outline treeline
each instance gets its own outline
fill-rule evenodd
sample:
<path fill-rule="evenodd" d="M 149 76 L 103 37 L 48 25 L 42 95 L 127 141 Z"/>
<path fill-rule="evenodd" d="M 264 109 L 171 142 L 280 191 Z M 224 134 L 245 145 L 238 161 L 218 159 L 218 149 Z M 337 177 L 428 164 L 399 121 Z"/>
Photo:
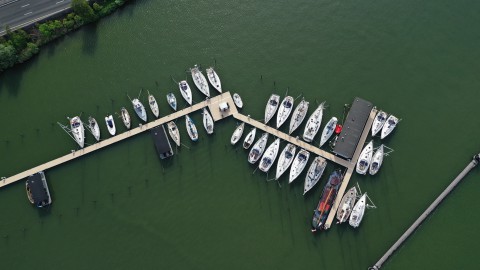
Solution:
<path fill-rule="evenodd" d="M 91 7 L 85 0 L 72 0 L 72 8 L 73 12 L 68 14 L 62 18 L 47 21 L 43 23 L 38 23 L 26 30 L 22 29 L 11 31 L 7 25 L 7 34 L 0 38 L 0 72 L 18 63 L 22 63 L 30 58 L 39 52 L 39 47 L 80 27 L 86 24 L 96 21 L 101 18 L 110 14 L 124 4 L 128 0 L 101 0 L 94 2 Z"/>

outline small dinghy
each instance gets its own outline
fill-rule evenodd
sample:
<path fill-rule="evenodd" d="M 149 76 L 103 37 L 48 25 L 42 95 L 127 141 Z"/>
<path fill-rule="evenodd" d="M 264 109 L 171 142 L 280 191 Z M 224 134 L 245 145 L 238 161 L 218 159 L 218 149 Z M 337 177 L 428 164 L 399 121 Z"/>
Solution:
<path fill-rule="evenodd" d="M 370 163 L 372 159 L 373 151 L 373 141 L 372 139 L 365 147 L 362 151 L 357 162 L 356 168 L 356 172 L 364 175 L 367 173 Z"/>
<path fill-rule="evenodd" d="M 290 122 L 289 133 L 290 134 L 298 128 L 303 121 L 306 115 L 308 110 L 309 102 L 304 99 L 302 99 L 302 100 L 297 106 L 294 111 Z"/>
<path fill-rule="evenodd" d="M 387 122 L 383 125 L 381 133 L 381 139 L 383 139 L 389 135 L 394 129 L 398 123 L 399 121 L 399 119 L 393 115 L 390 115 L 386 121 Z"/>
<path fill-rule="evenodd" d="M 337 210 L 336 216 L 337 220 L 337 224 L 343 223 L 347 221 L 354 207 L 356 201 L 357 195 L 357 191 L 356 187 L 351 187 L 343 197 L 341 201 Z"/>
<path fill-rule="evenodd" d="M 247 135 L 243 143 L 243 147 L 244 149 L 248 149 L 252 144 L 255 138 L 256 132 L 256 128 L 254 127 Z"/>
<path fill-rule="evenodd" d="M 186 100 L 189 105 L 192 105 L 192 93 L 190 87 L 187 82 L 188 81 L 183 80 L 178 83 L 180 92 L 181 92 L 182 97 Z M 176 111 L 176 107 L 175 105 L 175 109 Z"/>
<path fill-rule="evenodd" d="M 212 134 L 214 130 L 214 122 L 212 117 L 206 108 L 203 108 L 203 123 L 204 127 L 208 134 Z"/>
<path fill-rule="evenodd" d="M 374 136 L 381 130 L 386 121 L 387 117 L 387 113 L 383 111 L 379 110 L 377 114 L 372 125 L 371 133 L 373 137 Z"/>
<path fill-rule="evenodd" d="M 292 183 L 301 173 L 305 167 L 308 161 L 310 153 L 306 150 L 305 149 L 301 149 L 297 154 L 291 166 L 289 178 L 289 183 Z"/>
<path fill-rule="evenodd" d="M 152 112 L 157 119 L 159 116 L 159 109 L 158 104 L 155 98 L 152 94 L 148 93 L 149 106 L 150 106 Z"/>
<path fill-rule="evenodd" d="M 323 158 L 319 156 L 317 156 L 313 161 L 309 168 L 304 184 L 304 191 L 303 195 L 304 195 L 312 188 L 317 184 L 321 177 L 326 167 L 327 163 L 327 161 Z"/>
<path fill-rule="evenodd" d="M 259 169 L 264 172 L 268 172 L 277 157 L 280 144 L 280 140 L 278 137 L 265 151 L 264 155 L 263 155 L 259 165 Z"/>
<path fill-rule="evenodd" d="M 290 143 L 282 150 L 277 165 L 275 180 L 278 180 L 283 173 L 287 170 L 292 163 L 294 159 L 296 151 L 296 146 Z"/>
<path fill-rule="evenodd" d="M 131 119 L 129 114 L 127 110 L 123 107 L 121 109 L 121 118 L 124 124 L 127 129 L 130 129 L 131 125 Z"/>
<path fill-rule="evenodd" d="M 147 122 L 147 116 L 146 111 L 144 105 L 138 100 L 140 99 L 133 99 L 132 102 L 135 112 L 140 119 L 145 122 Z"/>
<path fill-rule="evenodd" d="M 235 93 L 233 95 L 233 100 L 235 104 L 238 108 L 242 108 L 243 106 L 243 102 L 239 94 Z"/>
<path fill-rule="evenodd" d="M 257 162 L 258 160 L 262 155 L 265 150 L 265 149 L 269 134 L 268 133 L 264 133 L 256 143 L 254 144 L 249 153 L 248 160 L 249 163 L 253 164 Z"/>
<path fill-rule="evenodd" d="M 190 137 L 192 141 L 197 141 L 198 139 L 198 134 L 197 129 L 192 119 L 187 115 L 185 115 L 186 124 L 187 132 Z"/>
<path fill-rule="evenodd" d="M 366 198 L 367 194 L 365 193 L 364 193 L 355 205 L 352 212 L 349 220 L 349 224 L 353 227 L 356 228 L 360 225 L 361 221 L 362 221 L 366 206 Z"/>
<path fill-rule="evenodd" d="M 244 129 L 244 123 L 242 122 L 241 124 L 237 126 L 237 127 L 233 133 L 231 137 L 231 144 L 234 145 L 239 141 L 243 133 Z"/>
<path fill-rule="evenodd" d="M 196 86 L 202 93 L 208 97 L 210 97 L 209 87 L 207 81 L 205 77 L 196 64 L 193 68 L 190 69 L 193 81 Z"/>
<path fill-rule="evenodd" d="M 80 147 L 83 148 L 84 146 L 85 141 L 84 126 L 79 116 L 76 116 L 68 120 L 70 120 L 70 130 L 73 137 Z"/>
<path fill-rule="evenodd" d="M 177 103 L 176 98 L 174 94 L 170 92 L 171 93 L 168 93 L 166 97 L 167 97 L 167 101 L 169 105 L 170 105 L 172 109 L 176 111 L 177 109 Z"/>
<path fill-rule="evenodd" d="M 322 133 L 319 147 L 322 147 L 330 138 L 333 134 L 335 130 L 338 120 L 336 117 L 332 117 L 326 125 L 323 130 Z"/>
<path fill-rule="evenodd" d="M 105 117 L 105 121 L 107 126 L 108 132 L 109 130 L 110 135 L 114 136 L 116 132 L 116 129 L 113 117 L 112 115 L 109 115 Z"/>
<path fill-rule="evenodd" d="M 277 110 L 278 109 L 280 96 L 275 94 L 272 94 L 269 99 L 266 106 L 265 113 L 264 123 L 267 124 L 268 122 L 274 115 Z"/>
<path fill-rule="evenodd" d="M 207 77 L 210 83 L 218 92 L 222 93 L 221 81 L 218 75 L 215 71 L 213 67 L 211 67 L 206 69 Z"/>
<path fill-rule="evenodd" d="M 290 96 L 286 96 L 283 101 L 282 101 L 278 110 L 277 117 L 277 121 L 276 125 L 277 129 L 287 120 L 293 108 L 294 98 Z"/>
<path fill-rule="evenodd" d="M 169 134 L 172 139 L 178 145 L 176 146 L 180 146 L 180 136 L 179 131 L 176 125 L 173 121 L 171 121 L 167 123 L 167 126 Z"/>
<path fill-rule="evenodd" d="M 89 121 L 89 125 L 88 125 L 91 132 L 95 139 L 98 141 L 100 140 L 100 129 L 98 124 L 95 118 L 94 118 L 90 116 L 88 120 Z"/>
<path fill-rule="evenodd" d="M 384 153 L 384 145 L 382 144 L 376 151 L 373 155 L 372 161 L 370 166 L 369 171 L 370 175 L 374 175 L 377 173 L 381 166 L 383 161 Z"/>

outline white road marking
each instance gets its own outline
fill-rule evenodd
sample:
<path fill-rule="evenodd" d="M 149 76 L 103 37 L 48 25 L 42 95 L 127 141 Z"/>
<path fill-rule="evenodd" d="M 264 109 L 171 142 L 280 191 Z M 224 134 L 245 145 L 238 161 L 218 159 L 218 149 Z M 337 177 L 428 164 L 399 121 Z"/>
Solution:
<path fill-rule="evenodd" d="M 59 4 L 65 1 L 64 0 L 56 2 L 56 4 Z"/>
<path fill-rule="evenodd" d="M 29 13 L 25 13 L 24 16 L 31 14 L 33 13 L 31 12 L 27 12 Z"/>
<path fill-rule="evenodd" d="M 20 7 L 23 8 L 29 6 L 31 4 L 27 4 L 22 6 Z"/>

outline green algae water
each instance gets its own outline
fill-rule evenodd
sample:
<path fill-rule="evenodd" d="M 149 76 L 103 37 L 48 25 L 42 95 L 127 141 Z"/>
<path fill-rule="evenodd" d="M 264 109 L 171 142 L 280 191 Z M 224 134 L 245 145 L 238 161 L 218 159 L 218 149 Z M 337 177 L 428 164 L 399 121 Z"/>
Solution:
<path fill-rule="evenodd" d="M 289 186 L 284 175 L 280 181 L 281 186 L 265 180 L 272 177 L 255 170 L 247 161 L 247 151 L 228 142 L 237 122 L 232 117 L 216 123 L 214 136 L 208 136 L 201 125 L 201 112 L 191 114 L 200 132 L 199 142 L 191 143 L 188 139 L 183 118 L 177 121 L 184 145 L 172 159 L 160 161 L 148 132 L 49 170 L 46 174 L 54 203 L 49 210 L 34 209 L 27 200 L 23 180 L 0 190 L 0 269 L 305 269 L 364 269 L 374 264 L 404 231 L 480 150 L 480 126 L 477 114 L 480 97 L 480 50 L 478 1 L 305 1 L 138 1 L 132 3 L 95 25 L 87 26 L 45 47 L 35 59 L 0 75 L 0 176 L 12 175 L 70 152 L 76 145 L 55 122 L 67 123 L 66 117 L 82 114 L 84 122 L 90 114 L 99 121 L 103 138 L 108 134 L 102 117 L 125 106 L 131 111 L 134 126 L 139 125 L 126 95 L 137 96 L 142 86 L 156 96 L 162 116 L 171 113 L 165 98 L 167 92 L 174 91 L 182 108 L 184 103 L 171 76 L 177 80 L 189 78 L 195 102 L 202 99 L 185 70 L 197 63 L 205 67 L 215 64 L 225 91 L 239 92 L 244 102 L 242 113 L 262 120 L 266 101 L 272 92 L 282 95 L 303 96 L 311 102 L 309 113 L 313 111 L 315 102 L 328 101 L 323 123 L 333 116 L 341 117 L 344 105 L 358 95 L 402 119 L 396 130 L 383 142 L 394 150 L 375 177 L 353 175 L 350 184 L 358 182 L 379 208 L 367 212 L 360 227 L 355 230 L 346 225 L 333 225 L 330 230 L 313 235 L 310 231 L 311 218 L 327 176 L 304 197 L 301 177 Z M 480 220 L 480 212 L 474 210 L 480 188 L 479 173 L 476 168 L 385 265 L 384 269 L 476 269 L 479 261 L 476 251 L 480 234 L 476 225 Z M 328 164 L 327 174 L 337 167 L 333 164 Z M 125 131 L 117 118 L 118 131 Z M 87 134 L 87 143 L 93 142 L 93 136 Z M 146 103 L 145 91 L 141 99 Z"/>

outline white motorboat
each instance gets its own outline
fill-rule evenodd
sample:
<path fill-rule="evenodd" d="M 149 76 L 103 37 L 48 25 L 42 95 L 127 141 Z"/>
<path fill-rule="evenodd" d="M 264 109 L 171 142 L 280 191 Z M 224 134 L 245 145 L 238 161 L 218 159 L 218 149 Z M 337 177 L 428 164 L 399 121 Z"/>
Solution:
<path fill-rule="evenodd" d="M 70 120 L 70 127 L 71 133 L 73 137 L 80 147 L 83 148 L 84 146 L 84 141 L 85 139 L 83 122 L 81 120 L 79 116 L 76 116 L 68 120 Z"/>
<path fill-rule="evenodd" d="M 173 121 L 171 121 L 167 123 L 167 126 L 169 134 L 172 139 L 177 145 L 178 146 L 180 146 L 180 134 L 178 129 L 176 125 Z"/>
<path fill-rule="evenodd" d="M 143 104 L 137 99 L 133 99 L 132 102 L 134 109 L 138 117 L 145 122 L 147 122 L 147 116 L 145 108 Z"/>
<path fill-rule="evenodd" d="M 332 117 L 328 122 L 324 128 L 322 132 L 320 143 L 319 147 L 322 147 L 330 138 L 333 134 L 335 130 L 338 120 L 336 117 Z"/>
<path fill-rule="evenodd" d="M 382 144 L 375 152 L 373 155 L 373 156 L 369 170 L 370 175 L 374 175 L 377 173 L 381 166 L 383 161 L 384 153 L 384 145 Z"/>
<path fill-rule="evenodd" d="M 304 99 L 302 99 L 302 100 L 297 106 L 294 111 L 290 122 L 289 133 L 290 134 L 298 128 L 303 121 L 306 115 L 308 110 L 309 102 Z"/>
<path fill-rule="evenodd" d="M 278 110 L 277 117 L 277 128 L 281 128 L 280 127 L 288 118 L 293 108 L 294 98 L 290 96 L 286 96 L 281 103 Z"/>
<path fill-rule="evenodd" d="M 367 194 L 365 193 L 364 193 L 355 205 L 352 211 L 350 216 L 349 223 L 352 227 L 356 228 L 360 225 L 361 221 L 362 221 L 366 206 L 366 198 Z"/>
<path fill-rule="evenodd" d="M 324 106 L 325 102 L 322 102 L 309 118 L 305 127 L 305 129 L 303 135 L 303 139 L 307 142 L 312 142 L 320 127 L 322 119 Z"/>
<path fill-rule="evenodd" d="M 241 124 L 237 126 L 237 127 L 233 133 L 231 137 L 231 144 L 234 145 L 238 142 L 243 134 L 244 128 L 244 123 L 242 122 Z"/>
<path fill-rule="evenodd" d="M 304 191 L 303 195 L 304 195 L 312 188 L 317 184 L 321 177 L 326 167 L 327 163 L 327 162 L 323 157 L 319 156 L 317 156 L 313 161 L 310 166 L 304 183 Z"/>
<path fill-rule="evenodd" d="M 110 135 L 114 136 L 116 132 L 116 129 L 114 120 L 112 115 L 109 115 L 105 117 L 105 120 L 107 128 L 110 134 Z"/>
<path fill-rule="evenodd" d="M 197 141 L 198 139 L 198 134 L 197 129 L 192 119 L 187 115 L 185 115 L 186 125 L 187 132 L 190 137 L 192 141 Z"/>
<path fill-rule="evenodd" d="M 252 144 L 255 139 L 256 133 L 256 129 L 255 127 L 251 129 L 251 130 L 247 135 L 243 143 L 243 147 L 244 149 L 248 149 Z"/>
<path fill-rule="evenodd" d="M 373 140 L 372 140 L 365 146 L 361 153 L 357 162 L 356 169 L 357 173 L 365 175 L 367 172 L 371 162 L 373 154 Z"/>
<path fill-rule="evenodd" d="M 203 108 L 203 123 L 204 127 L 208 134 L 212 134 L 214 130 L 214 122 L 212 117 L 206 108 Z"/>
<path fill-rule="evenodd" d="M 268 122 L 274 115 L 277 110 L 278 109 L 280 96 L 275 94 L 272 94 L 269 99 L 266 106 L 265 113 L 264 123 L 267 124 Z"/>
<path fill-rule="evenodd" d="M 269 168 L 270 169 L 274 162 L 278 154 L 278 152 L 280 144 L 280 140 L 278 137 L 265 151 L 265 152 L 262 157 L 259 165 L 259 169 L 264 172 L 268 172 Z"/>
<path fill-rule="evenodd" d="M 127 129 L 130 129 L 131 125 L 131 119 L 129 114 L 127 110 L 123 107 L 121 109 L 121 118 L 124 124 Z"/>
<path fill-rule="evenodd" d="M 379 110 L 377 114 L 372 125 L 371 132 L 372 136 L 374 136 L 381 130 L 385 123 L 387 118 L 387 113 L 383 111 Z"/>
<path fill-rule="evenodd" d="M 381 139 L 383 139 L 389 135 L 394 129 L 398 123 L 399 121 L 399 119 L 393 115 L 390 115 L 386 121 L 387 122 L 383 125 L 381 133 Z"/>
<path fill-rule="evenodd" d="M 310 153 L 306 150 L 305 149 L 301 149 L 297 154 L 292 163 L 290 171 L 289 179 L 289 183 L 292 183 L 301 173 L 305 167 L 308 161 Z"/>
<path fill-rule="evenodd" d="M 243 102 L 239 94 L 235 93 L 233 95 L 233 100 L 235 104 L 238 108 L 242 108 L 243 106 Z"/>
<path fill-rule="evenodd" d="M 158 104 L 155 98 L 152 94 L 148 93 L 149 106 L 150 106 L 152 112 L 157 119 L 159 116 L 159 109 Z"/>
<path fill-rule="evenodd" d="M 171 93 L 168 93 L 166 97 L 167 97 L 167 101 L 169 105 L 170 105 L 172 109 L 176 111 L 177 109 L 177 103 L 176 98 L 174 94 L 170 92 Z"/>
<path fill-rule="evenodd" d="M 208 97 L 210 97 L 210 95 L 208 83 L 205 77 L 201 71 L 200 71 L 198 66 L 196 65 L 192 68 L 190 69 L 193 81 L 196 86 L 202 93 Z"/>
<path fill-rule="evenodd" d="M 337 224 L 339 224 L 347 221 L 355 205 L 356 200 L 357 196 L 357 191 L 356 187 L 351 187 L 345 194 L 341 200 L 339 206 L 337 210 L 336 216 L 337 220 Z"/>
<path fill-rule="evenodd" d="M 221 81 L 218 75 L 215 71 L 213 67 L 211 67 L 206 69 L 207 77 L 210 83 L 218 92 L 222 93 Z"/>
<path fill-rule="evenodd" d="M 183 97 L 187 102 L 190 105 L 192 105 L 192 93 L 190 87 L 187 82 L 188 81 L 183 80 L 178 83 L 180 92 Z M 176 111 L 176 107 L 175 105 L 175 109 Z"/>
<path fill-rule="evenodd" d="M 275 180 L 278 180 L 283 173 L 287 170 L 292 163 L 294 159 L 296 151 L 296 146 L 290 143 L 286 145 L 286 146 L 282 151 L 279 157 L 279 159 L 277 165 Z"/>
<path fill-rule="evenodd" d="M 96 120 L 96 119 L 90 116 L 88 120 L 89 122 L 89 128 L 92 134 L 97 141 L 101 140 L 100 139 L 100 129 L 98 124 Z"/>
<path fill-rule="evenodd" d="M 258 161 L 258 160 L 262 155 L 265 149 L 268 138 L 268 133 L 264 133 L 256 143 L 254 144 L 249 153 L 248 159 L 249 163 L 253 164 Z"/>

